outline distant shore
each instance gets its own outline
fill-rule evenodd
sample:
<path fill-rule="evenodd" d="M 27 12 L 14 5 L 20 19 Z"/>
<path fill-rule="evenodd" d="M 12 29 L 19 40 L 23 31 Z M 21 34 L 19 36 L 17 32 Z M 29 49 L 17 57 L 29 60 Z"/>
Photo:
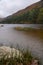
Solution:
<path fill-rule="evenodd" d="M 27 31 L 38 30 L 42 30 L 43 32 L 43 29 L 42 28 L 38 28 L 26 27 L 15 27 L 16 30 L 23 31 Z"/>

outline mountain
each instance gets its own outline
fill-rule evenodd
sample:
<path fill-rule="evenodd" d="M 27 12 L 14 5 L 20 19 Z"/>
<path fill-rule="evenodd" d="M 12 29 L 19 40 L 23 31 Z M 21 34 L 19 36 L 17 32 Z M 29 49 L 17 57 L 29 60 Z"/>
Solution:
<path fill-rule="evenodd" d="M 43 0 L 40 1 L 35 3 L 27 7 L 26 8 L 19 11 L 5 18 L 4 19 L 1 23 L 10 23 L 13 24 L 11 23 L 16 24 L 22 23 L 20 24 L 25 23 L 29 23 L 27 24 L 32 23 L 38 24 L 36 23 L 41 24 L 43 24 Z"/>

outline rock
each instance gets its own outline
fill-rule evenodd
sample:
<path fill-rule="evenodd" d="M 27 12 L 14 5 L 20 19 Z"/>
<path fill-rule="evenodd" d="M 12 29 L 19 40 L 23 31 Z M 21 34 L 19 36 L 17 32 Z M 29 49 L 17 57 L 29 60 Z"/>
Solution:
<path fill-rule="evenodd" d="M 38 65 L 38 60 L 34 59 L 36 60 L 32 60 L 32 64 L 30 65 Z"/>

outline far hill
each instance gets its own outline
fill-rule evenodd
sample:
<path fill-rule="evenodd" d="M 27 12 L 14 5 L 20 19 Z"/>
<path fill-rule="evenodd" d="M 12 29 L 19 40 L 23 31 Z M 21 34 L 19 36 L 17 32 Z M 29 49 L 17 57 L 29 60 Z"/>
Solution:
<path fill-rule="evenodd" d="M 43 0 L 38 2 L 37 2 L 29 6 L 24 9 L 21 10 L 5 18 L 1 23 L 9 23 L 13 24 L 11 23 L 15 24 L 19 24 L 20 22 L 20 24 L 24 23 L 29 24 L 30 23 L 31 25 L 31 23 L 35 24 L 39 23 L 37 24 L 43 24 Z"/>
<path fill-rule="evenodd" d="M 0 18 L 0 22 L 3 21 L 4 18 Z"/>

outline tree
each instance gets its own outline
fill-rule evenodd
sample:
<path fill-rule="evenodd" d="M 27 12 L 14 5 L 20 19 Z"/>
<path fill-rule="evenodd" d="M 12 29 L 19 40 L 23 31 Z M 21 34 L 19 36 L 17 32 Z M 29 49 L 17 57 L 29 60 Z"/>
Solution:
<path fill-rule="evenodd" d="M 41 8 L 38 16 L 37 22 L 41 24 L 43 24 L 43 8 Z"/>
<path fill-rule="evenodd" d="M 29 21 L 32 23 L 37 23 L 37 20 L 39 12 L 39 8 L 36 8 L 30 11 Z"/>

